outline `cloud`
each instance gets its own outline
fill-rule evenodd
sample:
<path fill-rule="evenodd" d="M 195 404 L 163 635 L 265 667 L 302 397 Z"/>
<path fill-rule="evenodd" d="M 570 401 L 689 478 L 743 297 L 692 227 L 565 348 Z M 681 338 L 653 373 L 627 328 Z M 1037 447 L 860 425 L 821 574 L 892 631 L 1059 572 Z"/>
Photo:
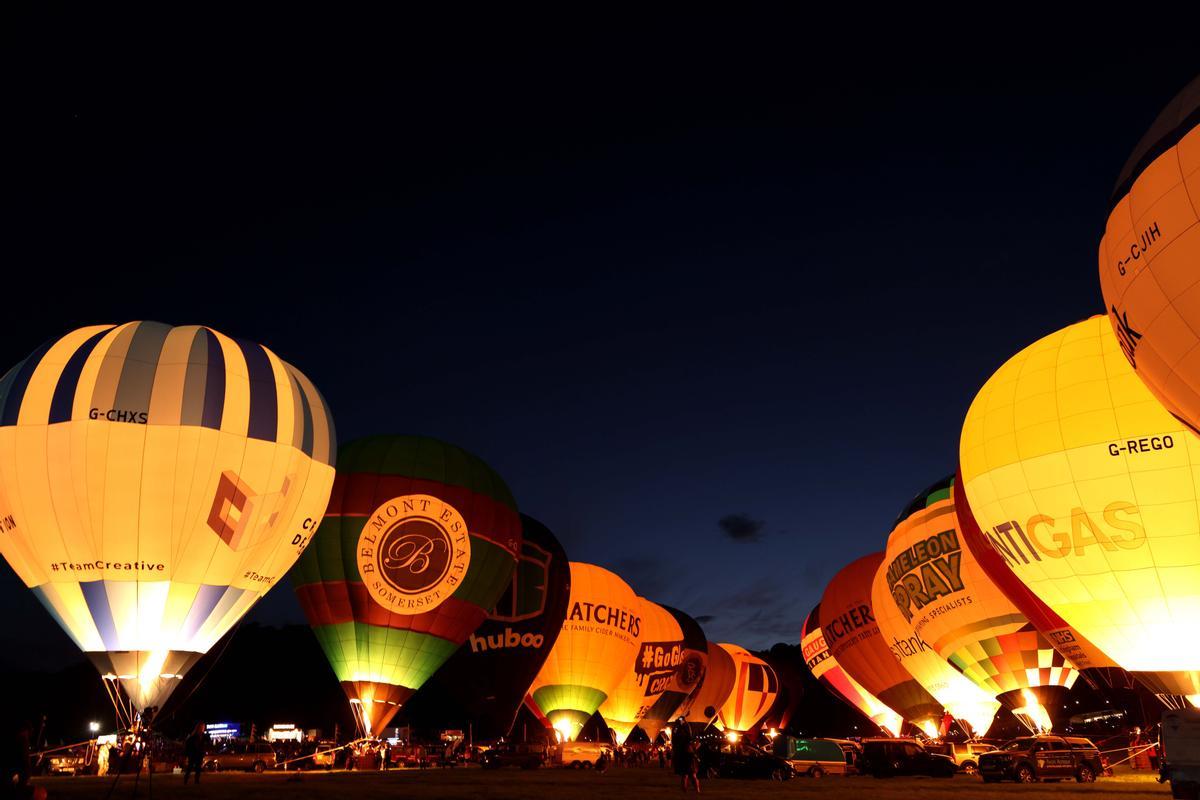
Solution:
<path fill-rule="evenodd" d="M 699 615 L 694 617 L 694 620 L 698 623 L 702 625 L 712 622 L 716 619 L 715 615 Z"/>
<path fill-rule="evenodd" d="M 743 513 L 737 513 L 724 516 L 718 521 L 718 525 L 724 534 L 734 541 L 743 542 L 754 542 L 760 539 L 765 526 L 763 521 L 755 520 Z"/>

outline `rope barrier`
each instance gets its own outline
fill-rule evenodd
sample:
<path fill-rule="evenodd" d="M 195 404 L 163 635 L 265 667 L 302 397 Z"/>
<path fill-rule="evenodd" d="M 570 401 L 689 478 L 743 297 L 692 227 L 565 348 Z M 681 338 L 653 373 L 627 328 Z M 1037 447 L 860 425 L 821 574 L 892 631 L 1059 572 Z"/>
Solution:
<path fill-rule="evenodd" d="M 339 751 L 367 741 L 373 741 L 368 737 L 364 737 L 352 741 L 332 749 L 319 751 L 321 755 L 335 753 Z M 318 753 L 314 752 L 280 762 L 276 762 L 276 766 L 285 768 L 288 764 L 313 758 Z"/>

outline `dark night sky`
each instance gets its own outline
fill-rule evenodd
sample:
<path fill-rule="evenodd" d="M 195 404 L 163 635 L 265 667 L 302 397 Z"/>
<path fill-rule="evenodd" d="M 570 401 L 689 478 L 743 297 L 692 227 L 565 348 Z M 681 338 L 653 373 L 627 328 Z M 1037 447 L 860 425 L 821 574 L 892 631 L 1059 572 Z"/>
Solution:
<path fill-rule="evenodd" d="M 961 419 L 976 389 L 1008 355 L 1050 330 L 1101 310 L 1094 258 L 1109 189 L 1126 156 L 1162 105 L 1200 69 L 1194 46 L 1088 38 L 1088 50 L 1064 48 L 1062 36 L 944 44 L 900 34 L 834 37 L 824 19 L 535 20 L 504 16 L 479 20 L 350 20 L 295 29 L 277 19 L 244 20 L 208 37 L 107 40 L 86 20 L 58 19 L 18 49 L 18 91 L 9 109 L 7 292 L 0 362 L 15 363 L 45 339 L 84 324 L 150 318 L 179 324 L 200 322 L 266 344 L 307 373 L 328 397 L 343 441 L 381 431 L 440 436 L 482 456 L 508 480 L 522 509 L 559 533 L 572 557 L 615 568 L 642 594 L 705 616 L 711 636 L 756 647 L 797 639 L 800 623 L 838 567 L 882 545 L 896 513 L 916 492 L 953 469 Z M 0 600 L 18 621 L 0 633 L 5 661 L 30 651 L 53 663 L 71 646 L 8 570 L 2 571 Z M 251 615 L 271 623 L 302 620 L 289 589 L 277 588 Z M 188 25 L 157 19 L 173 37 Z M 14 291 L 14 275 L 32 282 L 32 291 Z M 739 513 L 756 524 L 719 525 Z"/>

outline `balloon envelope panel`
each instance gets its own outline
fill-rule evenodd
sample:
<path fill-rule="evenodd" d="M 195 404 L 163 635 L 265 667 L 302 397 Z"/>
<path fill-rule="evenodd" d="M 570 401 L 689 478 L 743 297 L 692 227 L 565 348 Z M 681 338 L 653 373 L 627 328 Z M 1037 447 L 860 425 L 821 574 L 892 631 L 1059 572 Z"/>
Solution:
<path fill-rule="evenodd" d="M 904 719 L 847 674 L 832 656 L 820 626 L 820 604 L 807 616 L 802 630 L 801 641 L 802 653 L 807 667 L 818 680 L 830 691 L 856 709 L 873 722 L 888 736 L 899 735 Z"/>
<path fill-rule="evenodd" d="M 1112 329 L 1121 343 L 1125 355 L 1147 386 L 1166 408 L 1196 429 L 1200 424 L 1200 302 L 1200 285 L 1196 280 L 1196 266 L 1200 261 L 1200 78 L 1194 79 L 1163 111 L 1132 154 L 1117 183 L 1099 253 L 1100 282 Z"/>
<path fill-rule="evenodd" d="M 1200 440 L 1162 408 L 1130 368 L 1106 319 L 1096 317 L 1053 333 L 1015 355 L 989 379 L 970 407 L 961 436 L 961 471 L 974 518 L 1012 570 L 1037 597 L 1105 653 L 1163 695 L 1200 694 L 1200 526 L 1197 503 L 1197 469 L 1200 465 Z"/>
<path fill-rule="evenodd" d="M 479 625 L 509 585 L 521 547 L 521 525 L 513 498 L 501 478 L 475 456 L 438 440 L 408 436 L 377 436 L 352 442 L 343 447 L 328 514 L 291 575 L 297 597 L 365 732 L 380 731 L 402 705 L 457 649 Z"/>
<path fill-rule="evenodd" d="M 567 616 L 555 644 L 529 690 L 533 705 L 567 741 L 571 741 L 614 690 L 634 661 L 641 633 L 642 620 L 637 596 L 624 580 L 608 570 L 589 564 L 571 562 L 571 585 Z"/>
<path fill-rule="evenodd" d="M 839 665 L 867 689 L 901 714 L 905 719 L 919 727 L 940 721 L 944 712 L 940 704 L 896 660 L 881 634 L 872 609 L 871 586 L 884 554 L 880 552 L 860 558 L 841 570 L 830 582 L 820 604 L 820 624 L 831 653 Z"/>
<path fill-rule="evenodd" d="M 449 697 L 474 727 L 474 735 L 478 740 L 491 741 L 508 735 L 529 687 L 558 638 L 566 614 L 570 590 L 570 569 L 565 552 L 554 534 L 538 521 L 521 514 L 523 537 L 520 556 L 510 584 L 493 610 L 447 663 L 436 672 L 434 680 L 442 694 Z"/>
<path fill-rule="evenodd" d="M 105 674 L 118 678 L 136 709 L 161 705 L 184 672 L 238 621 L 249 608 L 286 573 L 306 545 L 324 511 L 333 480 L 334 429 L 323 399 L 306 377 L 261 345 L 231 338 L 209 328 L 134 321 L 123 325 L 82 328 L 44 345 L 0 379 L 0 527 L 0 552 L 73 640 Z"/>

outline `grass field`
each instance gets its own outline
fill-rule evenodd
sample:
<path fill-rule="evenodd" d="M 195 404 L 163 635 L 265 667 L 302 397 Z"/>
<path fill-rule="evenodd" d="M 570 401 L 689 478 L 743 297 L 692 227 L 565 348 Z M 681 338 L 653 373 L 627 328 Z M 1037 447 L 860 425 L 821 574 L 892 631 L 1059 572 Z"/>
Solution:
<path fill-rule="evenodd" d="M 555 800 L 673 798 L 681 796 L 679 786 L 668 772 L 651 768 L 612 769 L 603 775 L 562 769 L 486 771 L 476 769 L 376 772 L 331 772 L 243 774 L 205 774 L 201 787 L 183 786 L 181 776 L 157 774 L 149 787 L 143 775 L 136 787 L 138 797 L 171 800 L 175 798 L 245 798 L 249 800 L 276 800 L 280 798 L 328 798 L 332 800 L 353 800 L 388 797 L 505 800 L 548 798 Z M 702 783 L 703 796 L 736 800 L 752 798 L 822 797 L 840 800 L 873 800 L 877 798 L 904 800 L 950 800 L 1018 796 L 1023 800 L 1043 800 L 1071 798 L 1119 798 L 1125 800 L 1170 798 L 1169 789 L 1143 774 L 1104 779 L 1092 785 L 1066 783 L 1023 786 L 1010 783 L 986 786 L 977 778 L 962 775 L 952 779 L 899 778 L 882 781 L 867 777 L 810 779 L 800 778 L 785 782 L 716 779 Z M 40 779 L 53 798 L 129 798 L 134 796 L 134 780 L 125 776 L 114 788 L 111 778 L 62 778 Z"/>

